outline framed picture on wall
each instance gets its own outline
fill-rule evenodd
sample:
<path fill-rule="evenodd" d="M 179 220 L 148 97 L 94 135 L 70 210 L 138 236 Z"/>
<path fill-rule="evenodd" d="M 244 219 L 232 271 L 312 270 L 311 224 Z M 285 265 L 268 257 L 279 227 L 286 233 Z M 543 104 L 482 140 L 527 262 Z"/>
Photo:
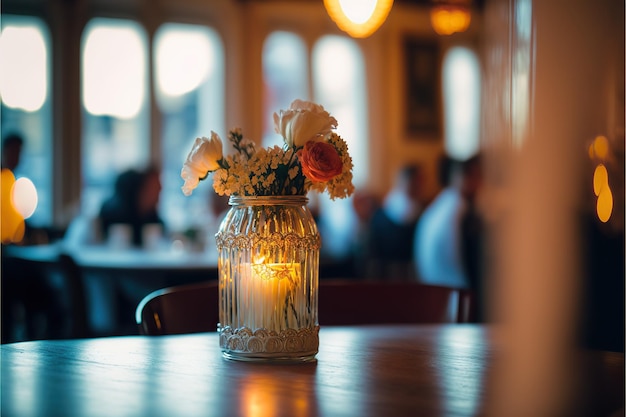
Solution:
<path fill-rule="evenodd" d="M 440 75 L 441 67 L 439 46 L 436 40 L 432 40 L 420 38 L 407 37 L 404 42 L 405 70 L 405 83 L 406 87 L 405 100 L 405 130 L 408 137 L 419 139 L 425 138 L 436 139 L 441 136 L 441 98 Z"/>

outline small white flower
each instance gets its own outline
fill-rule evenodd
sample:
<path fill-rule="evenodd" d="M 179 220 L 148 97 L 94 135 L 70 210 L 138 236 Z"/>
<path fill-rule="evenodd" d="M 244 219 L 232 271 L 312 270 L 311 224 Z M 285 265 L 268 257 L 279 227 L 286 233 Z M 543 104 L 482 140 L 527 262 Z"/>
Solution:
<path fill-rule="evenodd" d="M 201 137 L 196 139 L 192 148 L 185 162 L 181 171 L 181 177 L 185 182 L 182 188 L 183 193 L 188 196 L 197 186 L 200 180 L 205 179 L 209 172 L 215 171 L 220 168 L 219 161 L 223 159 L 222 146 L 222 142 L 220 137 L 215 132 L 211 132 L 211 138 Z"/>

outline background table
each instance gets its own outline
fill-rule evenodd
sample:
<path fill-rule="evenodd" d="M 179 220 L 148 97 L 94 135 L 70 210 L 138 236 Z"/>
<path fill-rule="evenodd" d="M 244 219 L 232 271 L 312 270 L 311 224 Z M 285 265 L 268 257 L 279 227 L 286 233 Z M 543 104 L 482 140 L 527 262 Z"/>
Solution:
<path fill-rule="evenodd" d="M 74 251 L 72 255 L 77 265 L 86 271 L 127 272 L 140 272 L 145 273 L 156 272 L 187 273 L 196 271 L 207 274 L 217 272 L 217 250 L 200 252 L 168 250 L 152 250 L 128 248 L 124 249 L 112 249 L 105 246 L 89 246 L 78 251 Z"/>
<path fill-rule="evenodd" d="M 2 362 L 2 415 L 11 416 L 194 416 L 397 416 L 479 416 L 485 403 L 488 373 L 493 364 L 494 350 L 491 343 L 493 331 L 477 325 L 404 325 L 397 326 L 323 327 L 320 334 L 320 350 L 315 363 L 290 365 L 230 362 L 222 358 L 216 333 L 157 337 L 135 336 L 59 341 L 37 341 L 0 346 Z M 618 354 L 615 369 L 623 368 L 623 356 Z"/>
<path fill-rule="evenodd" d="M 60 241 L 51 244 L 27 246 L 14 245 L 3 247 L 3 267 L 10 265 L 12 273 L 2 275 L 4 279 L 22 280 L 30 276 L 43 276 L 55 288 L 70 322 L 84 321 L 69 335 L 77 337 L 103 335 L 136 334 L 135 309 L 143 297 L 155 290 L 170 286 L 217 279 L 217 249 L 201 251 L 177 250 L 168 246 L 156 249 L 130 248 L 118 249 L 105 245 L 88 245 L 69 247 Z M 33 338 L 41 337 L 35 334 Z"/>
<path fill-rule="evenodd" d="M 87 246 L 82 249 L 73 251 L 72 256 L 80 272 L 84 287 L 89 323 L 92 333 L 98 335 L 121 334 L 136 334 L 134 318 L 135 308 L 144 297 L 151 292 L 165 287 L 217 279 L 217 250 L 198 252 L 166 249 L 152 250 L 134 248 L 112 249 L 106 246 Z"/>

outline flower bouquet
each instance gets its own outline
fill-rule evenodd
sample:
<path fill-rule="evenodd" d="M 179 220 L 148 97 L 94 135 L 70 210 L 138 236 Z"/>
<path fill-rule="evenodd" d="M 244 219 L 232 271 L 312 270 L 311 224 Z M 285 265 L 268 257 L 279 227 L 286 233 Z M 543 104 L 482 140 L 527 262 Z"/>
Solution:
<path fill-rule="evenodd" d="M 181 171 L 181 176 L 184 181 L 182 189 L 185 195 L 190 195 L 202 179 L 206 179 L 209 173 L 214 173 L 213 188 L 220 195 L 251 196 L 304 195 L 310 190 L 322 193 L 327 191 L 331 199 L 348 197 L 353 193 L 352 174 L 353 165 L 346 142 L 332 130 L 337 127 L 337 121 L 321 105 L 296 99 L 288 109 L 274 114 L 275 131 L 283 136 L 284 143 L 282 147 L 258 148 L 254 142 L 243 137 L 241 129 L 234 129 L 229 132 L 228 139 L 236 152 L 232 155 L 224 156 L 222 140 L 217 133 L 211 132 L 210 138 L 202 137 L 196 139 Z"/>

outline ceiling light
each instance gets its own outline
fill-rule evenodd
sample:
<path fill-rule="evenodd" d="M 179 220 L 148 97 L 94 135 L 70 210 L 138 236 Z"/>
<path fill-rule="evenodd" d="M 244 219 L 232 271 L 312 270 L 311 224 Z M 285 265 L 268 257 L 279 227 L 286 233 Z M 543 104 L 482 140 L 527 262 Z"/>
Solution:
<path fill-rule="evenodd" d="M 355 38 L 366 38 L 375 32 L 385 21 L 393 5 L 393 0 L 324 0 L 324 5 L 329 15 L 341 30 Z"/>
<path fill-rule="evenodd" d="M 434 5 L 431 9 L 430 15 L 432 27 L 438 35 L 449 35 L 467 30 L 470 24 L 471 18 L 470 8 L 466 4 L 447 3 L 440 2 Z"/>

